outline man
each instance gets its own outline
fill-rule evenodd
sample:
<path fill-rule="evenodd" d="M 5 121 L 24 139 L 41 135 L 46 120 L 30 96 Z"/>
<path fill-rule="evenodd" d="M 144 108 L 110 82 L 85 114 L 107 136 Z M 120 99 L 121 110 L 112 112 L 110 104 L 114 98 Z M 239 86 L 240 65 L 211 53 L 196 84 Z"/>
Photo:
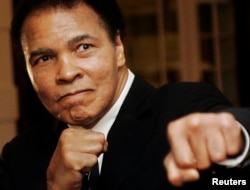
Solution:
<path fill-rule="evenodd" d="M 184 189 L 194 189 L 202 185 L 211 185 L 212 175 L 223 177 L 226 173 L 238 178 L 242 173 L 242 180 L 247 180 L 245 174 L 249 175 L 249 171 L 246 166 L 248 159 L 250 121 L 248 115 L 250 110 L 232 108 L 231 103 L 216 89 L 210 85 L 190 83 L 171 84 L 155 89 L 131 72 L 126 66 L 123 43 L 123 27 L 122 16 L 114 0 L 56 0 L 23 0 L 15 14 L 12 24 L 12 39 L 16 52 L 21 52 L 25 59 L 27 70 L 34 88 L 43 104 L 59 121 L 56 131 L 45 129 L 38 132 L 32 131 L 18 136 L 4 147 L 2 159 L 16 189 L 29 189 L 68 190 L 93 189 L 124 190 L 153 189 L 160 190 L 174 188 L 179 185 Z M 99 174 L 98 180 L 92 183 L 92 177 L 96 167 Z"/>

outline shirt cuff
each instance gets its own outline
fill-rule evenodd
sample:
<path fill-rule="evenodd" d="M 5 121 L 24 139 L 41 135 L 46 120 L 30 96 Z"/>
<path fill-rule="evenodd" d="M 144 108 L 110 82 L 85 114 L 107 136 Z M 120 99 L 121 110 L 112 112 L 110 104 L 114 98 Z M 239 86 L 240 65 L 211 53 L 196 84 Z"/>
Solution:
<path fill-rule="evenodd" d="M 248 133 L 246 129 L 238 122 L 237 122 L 240 127 L 241 127 L 243 134 L 245 138 L 245 146 L 243 152 L 238 156 L 234 158 L 227 159 L 223 161 L 218 163 L 220 165 L 221 165 L 231 168 L 239 166 L 244 160 L 247 156 L 249 152 L 250 144 L 250 138 Z"/>

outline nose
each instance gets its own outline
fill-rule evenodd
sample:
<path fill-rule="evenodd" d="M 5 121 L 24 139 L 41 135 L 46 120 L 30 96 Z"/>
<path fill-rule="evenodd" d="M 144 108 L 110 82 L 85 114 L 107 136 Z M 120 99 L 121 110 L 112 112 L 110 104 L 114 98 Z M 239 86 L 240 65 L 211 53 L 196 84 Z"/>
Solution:
<path fill-rule="evenodd" d="M 63 56 L 58 59 L 58 65 L 57 63 L 58 68 L 56 78 L 57 83 L 70 83 L 74 81 L 75 79 L 80 78 L 83 76 L 83 72 L 81 68 L 76 64 L 76 60 L 74 60 L 73 56 Z"/>

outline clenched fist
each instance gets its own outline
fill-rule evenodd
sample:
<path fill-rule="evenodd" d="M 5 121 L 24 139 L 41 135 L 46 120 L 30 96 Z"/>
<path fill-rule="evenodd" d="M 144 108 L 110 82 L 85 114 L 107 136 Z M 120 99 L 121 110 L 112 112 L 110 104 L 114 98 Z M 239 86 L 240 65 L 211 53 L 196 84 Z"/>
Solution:
<path fill-rule="evenodd" d="M 194 113 L 173 121 L 169 124 L 167 129 L 168 133 L 167 135 L 170 143 L 171 149 L 170 153 L 165 157 L 164 164 L 167 171 L 168 180 L 175 186 L 180 186 L 185 182 L 197 180 L 199 179 L 199 170 L 207 169 L 214 163 L 218 163 L 228 158 L 228 157 L 237 155 L 242 149 L 244 142 L 244 137 L 242 136 L 241 129 L 234 117 L 229 113 Z"/>
<path fill-rule="evenodd" d="M 80 190 L 82 185 L 82 179 L 85 173 L 91 170 L 92 167 L 97 163 L 99 154 L 104 153 L 107 149 L 107 143 L 104 134 L 97 132 L 78 127 L 79 128 L 69 128 L 63 131 L 59 139 L 58 143 L 47 170 L 47 180 L 48 190 L 53 190 L 57 189 L 64 190 Z"/>

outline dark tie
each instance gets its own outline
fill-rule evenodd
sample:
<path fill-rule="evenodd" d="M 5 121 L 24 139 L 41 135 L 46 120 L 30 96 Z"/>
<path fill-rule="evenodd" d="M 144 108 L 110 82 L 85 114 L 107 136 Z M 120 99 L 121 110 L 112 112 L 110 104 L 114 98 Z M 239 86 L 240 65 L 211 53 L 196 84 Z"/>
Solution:
<path fill-rule="evenodd" d="M 90 172 L 86 173 L 83 179 L 82 188 L 82 190 L 96 190 L 98 185 L 99 171 L 99 169 L 98 162 L 92 169 Z"/>

